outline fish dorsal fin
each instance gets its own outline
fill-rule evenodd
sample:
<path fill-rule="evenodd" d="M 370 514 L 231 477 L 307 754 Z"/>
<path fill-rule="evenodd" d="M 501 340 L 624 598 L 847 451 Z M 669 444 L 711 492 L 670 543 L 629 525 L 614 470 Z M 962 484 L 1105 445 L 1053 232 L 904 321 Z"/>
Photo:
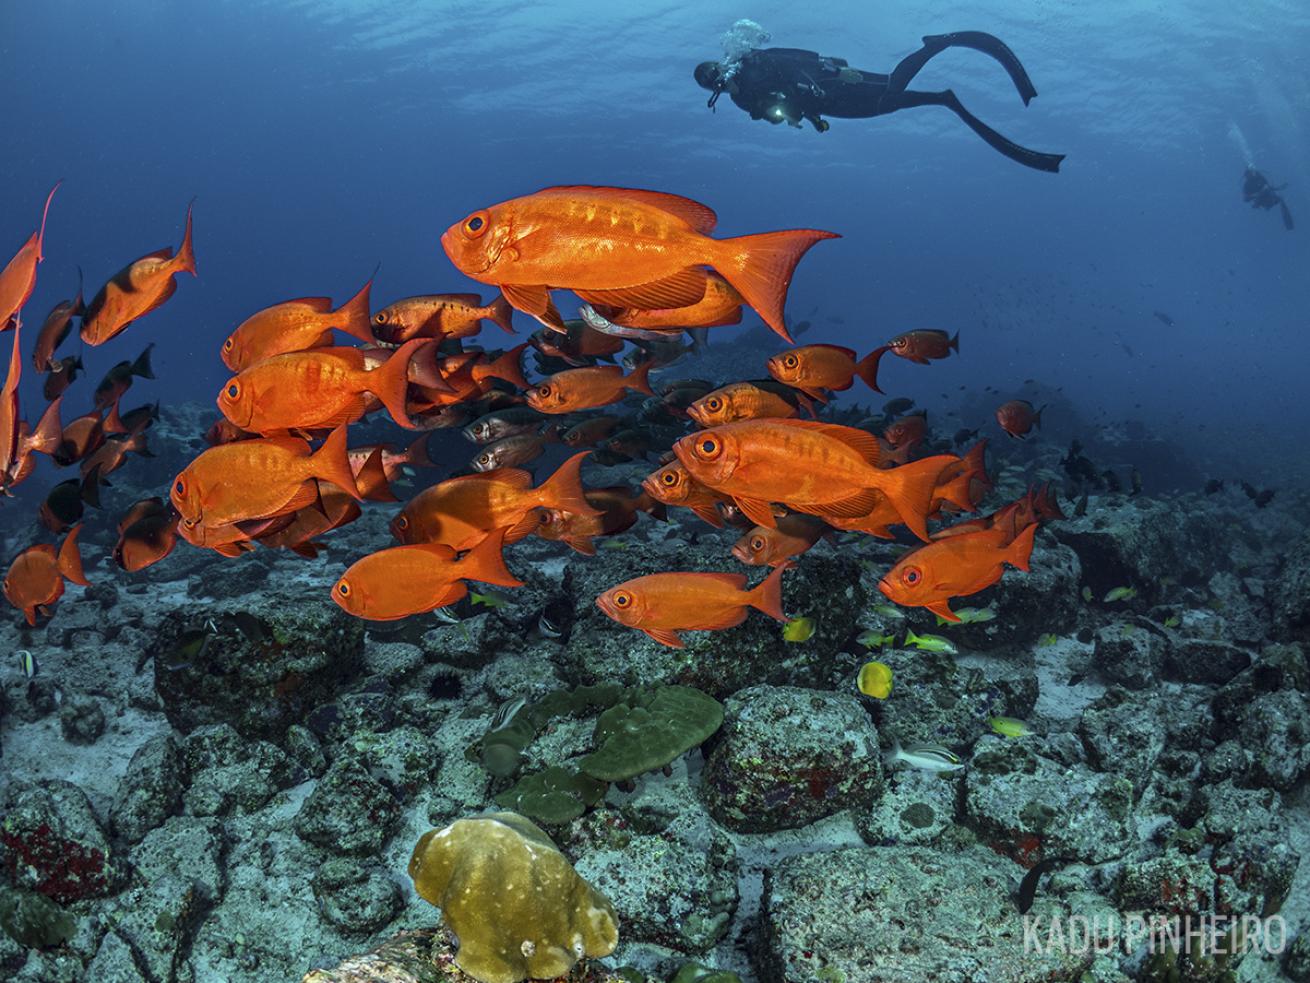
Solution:
<path fill-rule="evenodd" d="M 332 303 L 331 298 L 325 297 L 303 297 L 286 301 L 276 306 L 302 305 L 309 308 L 317 313 L 326 313 L 332 310 Z"/>
<path fill-rule="evenodd" d="M 835 351 L 844 355 L 853 361 L 857 359 L 858 353 L 854 350 L 844 346 L 822 343 L 817 343 L 805 347 Z"/>
<path fill-rule="evenodd" d="M 879 464 L 882 454 L 881 448 L 875 435 L 861 429 L 817 421 L 793 419 L 772 418 L 767 421 L 769 425 L 785 426 L 814 431 L 832 439 L 840 441 L 854 450 L 871 465 L 875 466 Z"/>
<path fill-rule="evenodd" d="M 490 471 L 478 476 L 471 476 L 506 484 L 519 489 L 530 489 L 533 484 L 533 477 L 531 473 L 523 469 L 507 468 L 501 468 Z"/>
<path fill-rule="evenodd" d="M 682 220 L 694 231 L 704 235 L 711 234 L 717 223 L 717 214 L 707 206 L 686 197 L 657 191 L 616 187 L 578 185 L 553 187 L 542 190 L 548 192 L 578 192 L 597 197 L 636 201 L 661 210 Z"/>
<path fill-rule="evenodd" d="M 451 294 L 440 295 L 442 300 L 464 304 L 471 307 L 479 307 L 483 306 L 480 295 L 472 293 L 453 293 Z"/>
<path fill-rule="evenodd" d="M 666 278 L 622 288 L 595 290 L 574 290 L 576 294 L 586 302 L 621 308 L 635 308 L 643 310 L 656 310 L 684 308 L 697 304 L 704 298 L 707 279 L 704 270 L 697 268 L 688 268 Z"/>

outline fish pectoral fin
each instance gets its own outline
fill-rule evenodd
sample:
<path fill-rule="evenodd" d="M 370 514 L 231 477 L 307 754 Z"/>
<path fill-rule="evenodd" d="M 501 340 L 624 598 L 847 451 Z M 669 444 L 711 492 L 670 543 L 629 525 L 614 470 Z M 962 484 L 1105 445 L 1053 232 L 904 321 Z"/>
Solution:
<path fill-rule="evenodd" d="M 669 277 L 623 288 L 581 291 L 574 291 L 580 298 L 589 303 L 621 308 L 637 308 L 643 310 L 677 309 L 697 304 L 704 298 L 707 280 L 705 270 L 697 268 L 688 268 Z"/>
<path fill-rule="evenodd" d="M 568 537 L 563 540 L 567 545 L 580 554 L 587 556 L 592 556 L 596 555 L 597 550 L 591 538 L 586 536 L 578 536 L 576 537 Z"/>
<path fill-rule="evenodd" d="M 734 500 L 738 508 L 752 521 L 759 525 L 772 529 L 777 528 L 777 521 L 769 502 L 750 498 L 735 497 Z"/>
<path fill-rule="evenodd" d="M 821 516 L 830 516 L 840 518 L 857 518 L 870 515 L 879 503 L 881 493 L 876 489 L 863 489 L 848 497 L 834 502 L 802 506 L 804 511 Z"/>
<path fill-rule="evenodd" d="M 562 320 L 550 296 L 549 287 L 542 285 L 502 285 L 500 287 L 502 293 L 513 307 L 536 318 L 543 323 L 560 331 L 565 330 Z"/>
<path fill-rule="evenodd" d="M 685 647 L 684 643 L 676 631 L 667 629 L 649 628 L 643 628 L 642 631 L 652 639 L 664 645 L 675 648 L 681 649 Z"/>
<path fill-rule="evenodd" d="M 949 607 L 949 601 L 941 601 L 930 604 L 923 605 L 926 609 L 947 621 L 957 623 L 962 621 Z"/>

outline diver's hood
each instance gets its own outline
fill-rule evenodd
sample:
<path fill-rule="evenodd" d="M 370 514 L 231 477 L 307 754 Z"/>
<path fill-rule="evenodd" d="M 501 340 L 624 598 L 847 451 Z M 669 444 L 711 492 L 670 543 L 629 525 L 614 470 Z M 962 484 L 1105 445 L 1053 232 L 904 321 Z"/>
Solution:
<path fill-rule="evenodd" d="M 707 61 L 699 64 L 694 71 L 694 77 L 699 86 L 708 90 L 714 90 L 719 86 L 725 74 L 723 67 L 720 63 L 713 61 Z"/>

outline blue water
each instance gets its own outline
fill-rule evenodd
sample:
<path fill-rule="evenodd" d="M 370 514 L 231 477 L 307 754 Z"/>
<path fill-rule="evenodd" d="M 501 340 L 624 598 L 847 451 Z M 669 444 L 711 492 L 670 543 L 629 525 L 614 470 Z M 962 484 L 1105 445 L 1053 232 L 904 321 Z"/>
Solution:
<path fill-rule="evenodd" d="M 1301 2 L 895 3 L 566 3 L 212 2 L 49 0 L 0 6 L 0 74 L 6 149 L 0 160 L 0 245 L 7 254 L 35 227 L 44 193 L 60 177 L 29 325 L 73 289 L 80 264 L 90 293 L 125 263 L 180 239 L 186 203 L 194 196 L 199 280 L 182 277 L 176 297 L 105 348 L 87 352 L 88 378 L 66 403 L 77 407 L 107 367 L 155 341 L 157 382 L 140 383 L 129 398 L 209 398 L 227 376 L 216 349 L 231 328 L 254 309 L 290 297 L 325 294 L 344 301 L 380 262 L 374 306 L 413 293 L 471 289 L 440 252 L 439 233 L 473 208 L 560 182 L 656 187 L 702 200 L 719 211 L 721 235 L 799 226 L 833 229 L 845 238 L 818 246 L 801 264 L 788 305 L 793 319 L 819 310 L 809 337 L 868 350 L 904 328 L 932 326 L 962 331 L 962 355 L 926 369 L 898 362 L 886 369 L 886 387 L 937 408 L 962 385 L 1014 390 L 1028 377 L 1063 388 L 1087 419 L 1139 419 L 1204 456 L 1221 454 L 1254 474 L 1303 474 L 1310 296 L 1310 7 Z M 690 76 L 695 63 L 719 55 L 719 35 L 741 15 L 761 21 L 778 45 L 812 48 L 872 71 L 887 71 L 926 34 L 975 28 L 1000 35 L 1022 59 L 1041 95 L 1025 109 L 998 64 L 973 51 L 940 55 L 915 83 L 925 89 L 953 87 L 973 113 L 1026 147 L 1069 154 L 1059 176 L 1024 169 L 991 150 L 944 109 L 923 109 L 871 121 L 837 120 L 825 135 L 752 121 L 724 99 L 713 114 Z M 1280 184 L 1302 228 L 1287 234 L 1274 213 L 1252 211 L 1239 197 L 1244 154 L 1229 132 L 1239 127 L 1255 163 Z M 23 396 L 35 408 L 40 397 L 29 378 Z M 1151 315 L 1158 308 L 1177 321 L 1168 329 Z"/>

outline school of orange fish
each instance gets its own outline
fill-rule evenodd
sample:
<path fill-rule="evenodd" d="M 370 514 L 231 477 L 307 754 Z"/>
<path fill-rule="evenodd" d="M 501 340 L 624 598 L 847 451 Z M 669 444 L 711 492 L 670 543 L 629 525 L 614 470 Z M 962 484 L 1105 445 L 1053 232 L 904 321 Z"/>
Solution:
<path fill-rule="evenodd" d="M 740 573 L 654 572 L 614 586 L 595 600 L 606 616 L 679 648 L 683 631 L 726 629 L 742 623 L 751 607 L 783 621 L 781 578 L 793 561 L 824 537 L 847 531 L 889 539 L 900 525 L 922 541 L 881 578 L 879 587 L 890 600 L 956 620 L 948 602 L 999 581 L 1006 564 L 1026 572 L 1038 525 L 1061 514 L 1048 489 L 1036 489 L 991 515 L 943 524 L 976 508 L 989 488 L 983 440 L 964 454 L 916 455 L 926 436 L 923 416 L 903 416 L 880 434 L 820 420 L 818 407 L 859 379 L 874 392 L 885 353 L 924 365 L 958 352 L 958 338 L 936 329 L 911 330 L 863 356 L 847 348 L 819 343 L 791 348 L 767 360 L 769 378 L 662 394 L 668 416 L 688 421 L 642 489 L 584 487 L 581 467 L 595 446 L 625 447 L 616 417 L 592 412 L 651 389 L 652 356 L 627 373 L 617 364 L 598 364 L 637 338 L 646 351 L 677 342 L 684 332 L 737 324 L 746 306 L 791 344 L 783 313 L 792 271 L 811 247 L 835 233 L 793 229 L 716 240 L 714 211 L 689 199 L 654 191 L 580 186 L 551 188 L 475 211 L 445 231 L 441 247 L 461 274 L 500 291 L 486 306 L 473 293 L 411 296 L 371 313 L 371 281 L 339 308 L 326 298 L 302 298 L 273 305 L 249 316 L 222 343 L 220 357 L 233 374 L 215 401 L 223 417 L 205 434 L 210 446 L 174 478 L 167 497 L 137 501 L 120 517 L 114 559 L 125 571 L 140 570 L 168 556 L 179 539 L 233 558 L 260 545 L 315 556 L 319 538 L 361 516 L 361 500 L 396 501 L 391 485 L 401 467 L 428 468 L 427 432 L 473 420 L 464 433 L 483 447 L 470 473 L 440 481 L 411 498 L 390 525 L 399 544 L 361 557 L 330 588 L 335 603 L 359 618 L 391 621 L 454 603 L 468 594 L 468 581 L 520 587 L 504 558 L 505 548 L 532 534 L 594 554 L 594 540 L 630 529 L 639 513 L 684 507 L 715 528 L 730 523 L 746 529 L 730 552 L 737 562 L 775 569 L 754 589 Z M 102 345 L 171 298 L 181 272 L 196 274 L 190 207 L 181 247 L 149 253 L 116 273 L 87 305 L 78 296 L 55 306 L 42 325 L 32 355 L 50 404 L 31 427 L 20 413 L 22 309 L 34 291 L 52 190 L 39 225 L 0 274 L 0 328 L 13 334 L 12 355 L 0 402 L 0 487 L 7 493 L 31 474 L 38 452 L 82 474 L 52 488 L 39 520 L 64 541 L 29 547 L 12 560 L 3 593 L 31 624 L 51 614 L 68 581 L 86 585 L 77 539 L 84 505 L 98 506 L 99 486 L 131 453 L 148 454 L 145 438 L 158 406 L 119 410 L 133 377 L 152 378 L 150 350 L 109 370 L 88 413 L 62 425 L 59 409 L 81 361 L 54 355 L 78 318 L 84 343 Z M 404 452 L 389 445 L 348 446 L 349 426 L 378 411 L 419 436 Z M 466 344 L 487 320 L 512 334 L 511 309 L 529 315 L 542 326 L 528 343 L 497 353 Z M 521 467 L 553 440 L 578 450 L 540 485 Z M 1019 439 L 1040 424 L 1040 410 L 1014 400 L 996 411 L 1001 429 Z M 533 384 L 522 375 L 521 356 L 530 343 L 554 372 Z M 581 321 L 564 321 L 551 296 L 569 290 L 584 303 Z"/>

